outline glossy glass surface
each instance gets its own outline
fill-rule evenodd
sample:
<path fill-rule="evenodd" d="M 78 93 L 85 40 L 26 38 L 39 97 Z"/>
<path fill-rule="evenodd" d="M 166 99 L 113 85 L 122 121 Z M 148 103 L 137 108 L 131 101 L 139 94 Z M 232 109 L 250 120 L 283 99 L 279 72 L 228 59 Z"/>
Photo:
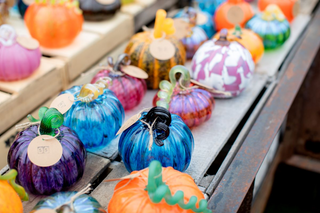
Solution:
<path fill-rule="evenodd" d="M 147 89 L 145 80 L 132 77 L 128 75 L 124 74 L 123 76 L 113 73 L 109 70 L 101 70 L 101 71 L 97 73 L 91 81 L 92 84 L 102 77 L 110 77 L 112 80 L 112 85 L 108 88 L 113 91 L 121 103 L 123 107 L 125 110 L 129 110 L 133 108 L 139 104 L 142 100 L 145 94 Z"/>
<path fill-rule="evenodd" d="M 7 1 L 0 1 L 0 25 L 4 24 L 9 15 L 9 8 L 6 2 Z"/>
<path fill-rule="evenodd" d="M 172 121 L 169 127 L 170 131 L 169 137 L 163 140 L 164 146 L 159 146 L 153 143 L 150 151 L 149 146 L 150 135 L 148 126 L 140 121 L 138 121 L 122 133 L 119 143 L 118 149 L 126 167 L 129 172 L 143 169 L 149 166 L 150 162 L 154 160 L 160 161 L 163 167 L 168 167 L 170 166 L 180 171 L 185 171 L 189 166 L 194 146 L 194 142 L 192 134 L 190 130 L 179 116 L 172 114 Z M 157 135 L 157 129 L 152 134 Z M 142 119 L 146 114 L 147 113 L 142 113 Z"/>
<path fill-rule="evenodd" d="M 8 163 L 9 167 L 18 171 L 17 182 L 25 188 L 29 192 L 34 193 L 32 194 L 49 195 L 59 191 L 66 190 L 77 182 L 82 176 L 84 171 L 86 160 L 86 151 L 84 146 L 77 136 L 76 133 L 66 126 L 59 127 L 60 133 L 57 138 L 60 142 L 63 149 L 63 153 L 61 158 L 55 165 L 48 167 L 40 167 L 32 163 L 29 159 L 27 153 L 28 146 L 33 139 L 38 136 L 38 125 L 34 125 L 19 133 L 18 134 L 9 151 L 8 156 Z"/>
<path fill-rule="evenodd" d="M 3 213 L 23 213 L 23 208 L 22 203 L 17 193 L 9 183 L 7 180 L 0 180 L 0 212 Z"/>
<path fill-rule="evenodd" d="M 246 28 L 250 29 L 259 35 L 263 40 L 263 42 L 265 49 L 274 49 L 283 45 L 285 41 L 289 38 L 290 34 L 290 25 L 288 21 L 286 19 L 282 21 L 274 20 L 270 21 L 264 20 L 261 18 L 261 14 L 258 14 L 248 21 L 246 25 Z"/>
<path fill-rule="evenodd" d="M 27 5 L 22 1 L 24 0 L 18 0 L 17 3 L 18 10 L 22 18 L 23 18 L 27 9 L 29 5 Z"/>
<path fill-rule="evenodd" d="M 80 9 L 83 11 L 83 15 L 85 19 L 85 20 L 92 21 L 101 21 L 110 18 L 120 9 L 121 5 L 121 1 L 119 0 L 114 0 L 114 2 L 110 4 L 106 4 L 104 5 L 100 3 L 96 0 L 79 0 L 80 5 Z"/>
<path fill-rule="evenodd" d="M 222 3 L 226 1 L 227 0 L 195 0 L 198 2 L 199 6 L 201 9 L 202 10 L 207 12 L 212 15 L 214 15 L 216 10 Z"/>
<path fill-rule="evenodd" d="M 69 127 L 75 131 L 85 146 L 87 150 L 93 151 L 99 150 L 103 148 L 113 139 L 114 139 L 117 132 L 122 125 L 125 116 L 123 107 L 120 102 L 112 91 L 108 89 L 105 89 L 103 94 L 96 99 L 88 103 L 80 101 L 76 101 L 72 106 L 67 113 L 64 114 L 65 118 L 64 125 Z M 71 88 L 61 93 L 61 94 L 68 93 L 73 94 L 76 99 L 82 86 L 75 86 Z"/>
<path fill-rule="evenodd" d="M 192 28 L 192 35 L 189 37 L 184 38 L 181 40 L 186 49 L 187 57 L 187 59 L 192 59 L 192 58 L 198 49 L 204 42 L 208 40 L 208 39 L 205 33 L 202 28 L 196 26 Z"/>
<path fill-rule="evenodd" d="M 41 209 L 56 209 L 58 206 L 57 212 L 67 212 L 62 210 L 64 208 L 66 209 L 71 206 L 69 204 L 68 207 L 64 206 L 61 208 L 62 205 L 64 205 L 71 200 L 72 196 L 73 196 L 77 193 L 75 192 L 59 192 L 61 193 L 56 193 L 38 202 L 31 212 L 29 213 L 33 213 Z M 76 198 L 73 203 L 75 213 L 106 213 L 106 212 L 101 206 L 98 202 L 97 200 L 92 197 L 85 194 L 83 194 Z"/>

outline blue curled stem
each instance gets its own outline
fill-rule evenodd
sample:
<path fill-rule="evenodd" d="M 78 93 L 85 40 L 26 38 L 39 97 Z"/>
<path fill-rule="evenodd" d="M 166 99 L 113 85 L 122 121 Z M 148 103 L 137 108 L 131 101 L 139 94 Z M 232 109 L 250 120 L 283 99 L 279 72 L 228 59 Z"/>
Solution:
<path fill-rule="evenodd" d="M 149 166 L 148 183 L 146 187 L 149 197 L 153 203 L 160 203 L 163 198 L 168 205 L 174 205 L 178 204 L 182 209 L 187 210 L 191 210 L 198 213 L 202 212 L 203 213 L 212 213 L 212 211 L 207 208 L 207 200 L 203 199 L 199 201 L 198 208 L 196 206 L 198 199 L 196 196 L 192 196 L 187 203 L 184 203 L 184 192 L 178 191 L 172 196 L 170 189 L 163 181 L 162 174 L 162 167 L 160 161 L 152 161 Z"/>
<path fill-rule="evenodd" d="M 160 100 L 155 104 L 158 106 L 163 107 L 167 109 L 169 109 L 169 102 L 170 104 L 172 94 L 177 83 L 176 74 L 180 73 L 179 84 L 180 88 L 182 89 L 186 89 L 190 84 L 190 74 L 187 68 L 181 65 L 176 65 L 170 70 L 169 75 L 170 82 L 166 80 L 161 81 L 159 85 L 160 89 L 160 90 L 157 95 L 158 96 Z"/>

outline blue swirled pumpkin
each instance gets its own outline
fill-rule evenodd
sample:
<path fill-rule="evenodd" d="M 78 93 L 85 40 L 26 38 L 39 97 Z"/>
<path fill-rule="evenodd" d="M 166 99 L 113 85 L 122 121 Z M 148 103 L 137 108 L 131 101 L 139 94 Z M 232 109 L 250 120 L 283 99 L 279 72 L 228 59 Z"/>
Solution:
<path fill-rule="evenodd" d="M 124 110 L 120 102 L 112 91 L 108 89 L 104 89 L 103 94 L 98 97 L 90 102 L 75 101 L 72 106 L 65 115 L 64 125 L 69 127 L 75 131 L 85 146 L 87 150 L 94 152 L 101 149 L 106 146 L 109 142 L 115 138 L 117 132 L 120 128 L 123 122 L 124 118 Z M 73 94 L 76 100 L 82 87 L 83 86 L 75 86 L 61 93 L 62 94 L 68 93 Z"/>
<path fill-rule="evenodd" d="M 208 12 L 209 14 L 214 15 L 216 10 L 222 3 L 226 1 L 227 0 L 196 0 L 198 3 L 201 10 L 204 11 Z"/>
<path fill-rule="evenodd" d="M 148 126 L 140 120 L 136 122 L 122 133 L 119 143 L 118 148 L 121 157 L 124 162 L 126 169 L 130 172 L 137 170 L 141 170 L 148 167 L 150 163 L 154 160 L 160 161 L 163 167 L 168 167 L 170 166 L 179 171 L 185 171 L 189 166 L 194 146 L 194 140 L 191 131 L 178 115 L 172 114 L 171 116 L 172 120 L 169 126 L 170 134 L 163 142 L 162 147 L 153 141 L 151 149 L 149 149 L 150 135 Z M 156 136 L 161 133 L 157 130 L 153 130 L 153 140 L 156 140 Z M 147 113 L 142 113 L 141 119 L 144 120 Z"/>
<path fill-rule="evenodd" d="M 106 212 L 101 206 L 98 201 L 94 198 L 85 194 L 83 194 L 76 198 L 73 203 L 73 212 L 72 210 L 72 206 L 68 203 L 66 202 L 70 202 L 72 197 L 77 193 L 75 192 L 59 192 L 61 193 L 56 193 L 38 202 L 31 212 L 29 213 L 35 213 L 39 210 L 44 209 L 50 209 L 55 210 L 58 212 L 65 212 L 86 213 L 106 213 Z"/>

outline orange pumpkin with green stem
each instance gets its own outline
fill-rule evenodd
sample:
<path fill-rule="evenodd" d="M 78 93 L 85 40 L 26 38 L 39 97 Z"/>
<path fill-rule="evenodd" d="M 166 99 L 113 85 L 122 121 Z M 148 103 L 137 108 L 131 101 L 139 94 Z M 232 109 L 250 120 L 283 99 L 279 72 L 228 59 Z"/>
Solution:
<path fill-rule="evenodd" d="M 39 41 L 40 45 L 44 47 L 51 48 L 61 48 L 66 46 L 72 43 L 72 42 L 81 31 L 82 30 L 83 18 L 81 10 L 79 8 L 79 4 L 77 0 L 66 0 L 62 1 L 54 0 L 37 0 L 32 4 L 28 8 L 24 17 L 26 25 L 32 37 Z"/>
<path fill-rule="evenodd" d="M 0 212 L 3 213 L 23 213 L 23 208 L 21 200 L 26 201 L 28 200 L 28 195 L 23 188 L 15 183 L 15 179 L 17 175 L 17 171 L 15 170 L 10 170 L 5 174 L 1 176 L 0 174 Z"/>

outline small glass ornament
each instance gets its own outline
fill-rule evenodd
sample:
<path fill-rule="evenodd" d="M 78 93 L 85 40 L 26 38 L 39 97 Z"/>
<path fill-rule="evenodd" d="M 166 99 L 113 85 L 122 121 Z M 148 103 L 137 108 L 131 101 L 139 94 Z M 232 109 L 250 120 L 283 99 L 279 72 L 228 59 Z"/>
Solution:
<path fill-rule="evenodd" d="M 94 198 L 84 193 L 89 193 L 92 189 L 90 188 L 90 184 L 79 192 L 59 192 L 54 194 L 39 201 L 30 213 L 35 213 L 40 210 L 44 209 L 49 210 L 50 208 L 53 212 L 60 213 L 106 213 L 106 212 L 95 198 Z"/>
<path fill-rule="evenodd" d="M 191 131 L 178 115 L 171 114 L 168 110 L 162 107 L 155 107 L 146 112 L 142 111 L 142 112 L 128 120 L 124 125 L 125 127 L 128 121 L 132 125 L 123 131 L 120 138 L 118 148 L 121 157 L 128 171 L 130 172 L 143 169 L 149 166 L 150 162 L 154 160 L 158 160 L 166 167 L 171 166 L 180 171 L 185 171 L 189 166 L 194 146 L 194 140 Z"/>
<path fill-rule="evenodd" d="M 192 127 L 197 126 L 210 119 L 215 105 L 214 97 L 207 91 L 196 86 L 190 86 L 190 75 L 188 70 L 184 66 L 178 65 L 171 69 L 169 74 L 171 82 L 163 80 L 160 84 L 160 90 L 154 98 L 153 105 L 161 106 L 167 109 L 173 114 L 180 116 L 186 125 L 191 128 Z M 176 82 L 176 75 L 180 73 L 180 79 Z"/>
<path fill-rule="evenodd" d="M 149 213 L 153 212 L 162 213 L 192 213 L 196 212 L 209 213 L 213 212 L 207 208 L 207 202 L 204 198 L 204 196 L 195 183 L 193 179 L 190 175 L 180 172 L 170 167 L 166 168 L 162 167 L 160 161 L 152 161 L 149 167 L 141 171 L 134 171 L 128 177 L 117 184 L 114 190 L 114 193 L 110 201 L 108 208 L 108 213 Z"/>
<path fill-rule="evenodd" d="M 207 86 L 219 91 L 230 92 L 232 97 L 236 97 L 248 86 L 251 79 L 252 79 L 255 66 L 251 55 L 249 51 L 239 43 L 235 41 L 228 41 L 227 38 L 228 31 L 224 28 L 220 33 L 220 37 L 218 40 L 214 39 L 207 41 L 199 48 L 192 61 L 192 71 L 191 75 L 193 79 Z M 214 97 L 227 98 L 231 96 L 221 93 L 219 94 L 214 94 Z"/>
<path fill-rule="evenodd" d="M 85 146 L 87 150 L 94 152 L 103 148 L 111 142 L 116 136 L 117 131 L 119 130 L 124 120 L 124 109 L 120 102 L 111 90 L 107 89 L 112 82 L 110 78 L 107 77 L 101 78 L 94 84 L 86 84 L 82 86 L 75 86 L 61 93 L 62 94 L 73 94 L 75 101 L 70 109 L 64 115 L 64 125 L 69 127 L 75 131 Z"/>
<path fill-rule="evenodd" d="M 84 146 L 74 131 L 67 127 L 62 125 L 64 120 L 62 115 L 57 109 L 53 108 L 42 107 L 39 111 L 39 121 L 30 115 L 28 117 L 31 123 L 20 125 L 18 127 L 30 126 L 28 128 L 18 133 L 8 153 L 8 163 L 9 167 L 18 171 L 17 181 L 28 191 L 34 194 L 43 195 L 49 195 L 55 192 L 66 190 L 77 182 L 83 176 L 87 153 Z M 41 155 L 41 159 L 46 162 L 49 155 L 58 153 L 57 149 L 52 149 L 52 143 L 57 140 L 60 144 L 62 148 L 61 158 L 59 157 L 57 162 L 49 166 L 39 165 L 35 163 L 34 159 L 30 154 L 30 144 L 35 143 L 35 139 L 41 137 L 43 137 L 42 141 L 43 141 L 42 145 L 37 145 L 35 151 L 37 155 Z"/>
<path fill-rule="evenodd" d="M 96 74 L 91 81 L 92 84 L 101 78 L 108 77 L 112 79 L 112 85 L 109 86 L 109 89 L 113 91 L 123 106 L 124 110 L 129 110 L 133 108 L 139 104 L 142 100 L 145 94 L 147 89 L 145 80 L 148 76 L 144 71 L 136 67 L 130 66 L 130 60 L 128 54 L 121 54 L 118 58 L 117 62 L 114 65 L 112 57 L 108 57 L 108 66 L 107 66 Z M 134 70 L 132 73 L 126 72 Z"/>
<path fill-rule="evenodd" d="M 83 12 L 84 19 L 90 21 L 100 21 L 108 19 L 114 16 L 116 12 L 120 10 L 121 5 L 121 1 L 119 0 L 111 0 L 107 1 L 103 0 L 79 0 L 80 6 L 80 8 Z"/>
<path fill-rule="evenodd" d="M 255 16 L 246 23 L 246 28 L 250 29 L 256 33 L 262 38 L 265 49 L 274 49 L 279 47 L 283 45 L 286 40 L 290 37 L 290 25 L 280 9 L 277 5 L 271 4 L 265 9 L 262 13 Z"/>
<path fill-rule="evenodd" d="M 39 44 L 36 40 L 22 37 L 17 37 L 16 33 L 13 27 L 5 24 L 0 26 L 0 81 L 11 81 L 20 80 L 28 77 L 35 72 L 40 65 L 41 53 L 39 48 Z"/>

